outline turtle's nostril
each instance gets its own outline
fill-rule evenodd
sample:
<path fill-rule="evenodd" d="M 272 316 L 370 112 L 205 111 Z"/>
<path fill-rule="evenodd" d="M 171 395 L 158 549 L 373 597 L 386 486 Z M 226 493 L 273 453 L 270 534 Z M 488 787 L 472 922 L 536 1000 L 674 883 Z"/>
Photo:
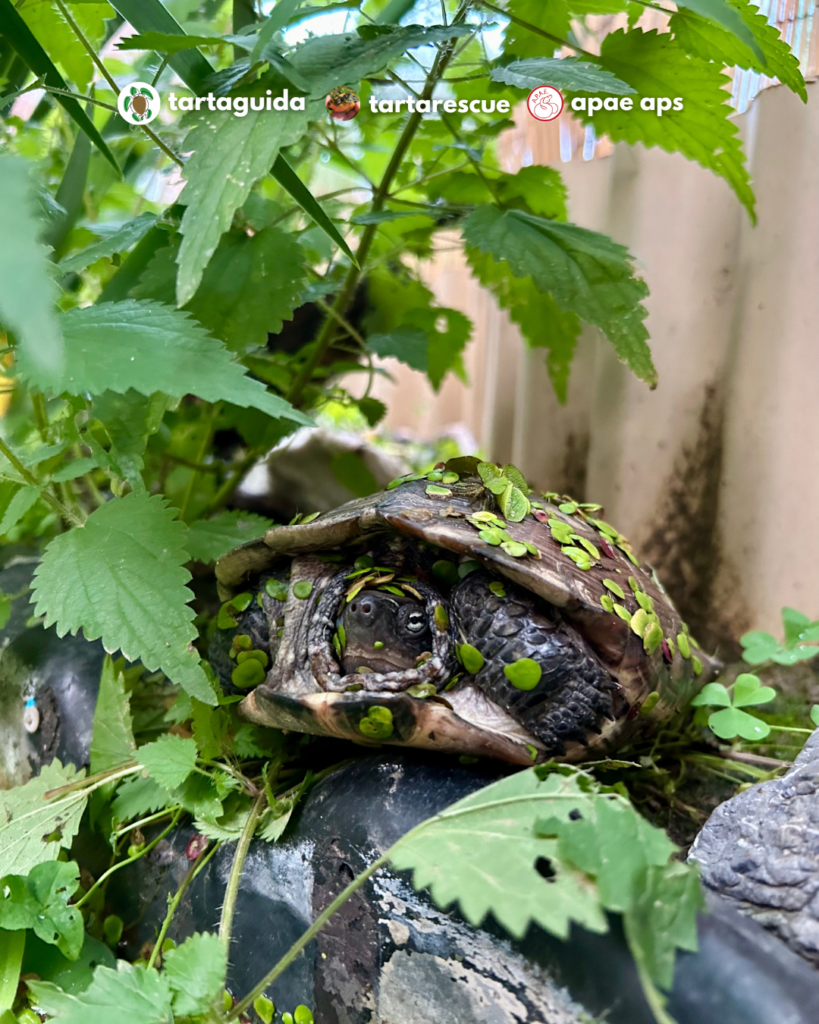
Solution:
<path fill-rule="evenodd" d="M 365 614 L 369 614 L 372 610 L 372 605 L 368 602 L 362 605 L 362 612 Z"/>

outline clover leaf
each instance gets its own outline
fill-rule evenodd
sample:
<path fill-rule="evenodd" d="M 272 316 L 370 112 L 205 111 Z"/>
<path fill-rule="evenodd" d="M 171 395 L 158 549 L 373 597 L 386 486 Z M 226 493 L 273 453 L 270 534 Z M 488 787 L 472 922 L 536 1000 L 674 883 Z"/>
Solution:
<path fill-rule="evenodd" d="M 819 621 L 811 622 L 806 615 L 794 609 L 786 607 L 781 610 L 785 643 L 781 643 L 768 632 L 754 631 L 745 634 L 740 639 L 743 649 L 743 659 L 747 664 L 758 665 L 770 660 L 780 665 L 792 665 L 800 661 L 812 658 L 819 654 L 819 646 L 812 646 L 813 642 L 819 640 Z"/>
<path fill-rule="evenodd" d="M 758 677 L 747 672 L 738 676 L 733 686 L 733 696 L 722 683 L 708 683 L 692 702 L 692 706 L 707 706 L 721 708 L 709 715 L 708 724 L 712 731 L 721 739 L 732 740 L 738 736 L 747 740 L 762 740 L 770 734 L 771 727 L 766 723 L 740 709 L 744 707 L 768 703 L 776 697 L 776 691 L 771 687 L 762 685 Z"/>

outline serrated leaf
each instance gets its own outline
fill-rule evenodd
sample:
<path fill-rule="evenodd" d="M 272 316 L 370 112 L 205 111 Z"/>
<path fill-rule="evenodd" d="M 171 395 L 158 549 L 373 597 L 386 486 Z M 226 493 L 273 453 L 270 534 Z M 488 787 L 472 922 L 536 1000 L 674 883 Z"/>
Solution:
<path fill-rule="evenodd" d="M 215 251 L 221 236 L 230 226 L 234 213 L 246 200 L 254 183 L 269 172 L 281 148 L 296 143 L 307 129 L 308 119 L 315 114 L 314 104 L 304 111 L 279 111 L 275 118 L 237 117 L 226 111 L 202 111 L 192 116 L 193 127 L 186 138 L 183 148 L 193 153 L 183 170 L 187 183 L 179 199 L 187 205 L 180 227 L 183 238 L 178 257 L 177 304 L 183 307 L 196 293 L 206 266 Z"/>
<path fill-rule="evenodd" d="M 135 966 L 124 960 L 118 960 L 116 970 L 103 966 L 95 968 L 92 983 L 80 994 L 69 994 L 52 983 L 40 981 L 28 981 L 33 1004 L 39 1011 L 52 1017 L 57 1024 L 88 1024 L 92 1021 L 104 1021 L 108 1024 L 173 1024 L 170 988 L 165 974 Z"/>
<path fill-rule="evenodd" d="M 140 34 L 126 36 L 117 42 L 116 50 L 152 50 L 162 54 L 174 54 L 178 52 L 203 46 L 212 46 L 224 44 L 225 39 L 220 36 L 181 35 L 154 31 L 148 31 Z"/>
<path fill-rule="evenodd" d="M 181 945 L 163 955 L 164 973 L 173 994 L 173 1013 L 183 1016 L 204 1014 L 213 1009 L 224 988 L 227 963 L 227 947 L 215 933 L 199 933 L 191 936 Z"/>
<path fill-rule="evenodd" d="M 477 208 L 463 223 L 463 232 L 467 246 L 490 255 L 496 263 L 506 262 L 512 274 L 519 278 L 531 278 L 539 292 L 552 296 L 561 310 L 575 314 L 584 320 L 601 328 L 611 342 L 618 356 L 639 377 L 655 387 L 657 378 L 646 341 L 647 332 L 643 322 L 647 310 L 639 303 L 649 292 L 644 282 L 634 276 L 629 251 L 605 236 L 576 226 L 547 220 L 515 210 L 502 211 L 492 205 Z"/>
<path fill-rule="evenodd" d="M 155 741 L 139 748 L 136 755 L 140 762 L 154 781 L 165 789 L 173 790 L 183 785 L 195 768 L 197 755 L 197 746 L 192 738 L 183 738 L 173 734 L 165 734 Z"/>
<path fill-rule="evenodd" d="M 391 858 L 397 870 L 414 870 L 413 883 L 416 888 L 429 888 L 436 903 L 443 908 L 457 901 L 465 918 L 477 927 L 490 912 L 513 935 L 521 938 L 532 920 L 553 934 L 566 938 L 572 920 L 597 933 L 606 931 L 606 923 L 595 891 L 575 868 L 555 862 L 558 841 L 538 838 L 533 831 L 536 819 L 556 813 L 557 807 L 569 809 L 568 798 L 585 798 L 577 777 L 554 773 L 541 782 L 531 769 L 502 780 L 454 804 L 445 811 L 412 831 L 394 847 Z M 548 883 L 534 867 L 540 857 L 548 857 L 557 873 Z M 480 843 L 475 842 L 476 832 L 482 837 Z"/>
<path fill-rule="evenodd" d="M 130 709 L 130 696 L 125 687 L 125 678 L 122 672 L 117 671 L 111 656 L 106 656 L 103 665 L 94 716 L 92 739 L 90 749 L 90 770 L 92 774 L 103 772 L 132 760 L 136 745 L 133 734 Z"/>
<path fill-rule="evenodd" d="M 37 365 L 23 352 L 19 361 L 20 372 L 32 385 L 50 393 L 86 394 L 99 395 L 108 390 L 122 394 L 132 389 L 147 396 L 160 392 L 180 398 L 189 393 L 209 401 L 227 401 L 239 406 L 257 408 L 271 416 L 308 424 L 312 422 L 283 399 L 267 391 L 261 383 L 246 376 L 245 368 L 231 360 L 228 350 L 218 341 L 209 335 L 186 313 L 154 302 L 128 300 L 121 302 L 72 309 L 61 316 L 65 345 L 65 365 L 62 373 L 49 366 Z"/>
<path fill-rule="evenodd" d="M 758 7 L 743 0 L 728 0 L 751 31 L 765 59 L 764 63 L 755 52 L 738 38 L 717 24 L 700 16 L 691 9 L 680 9 L 671 18 L 669 26 L 680 46 L 688 52 L 703 59 L 721 63 L 729 67 L 737 66 L 776 78 L 807 102 L 806 85 L 797 59 L 781 36 L 778 27 L 761 14 Z"/>
<path fill-rule="evenodd" d="M 115 798 L 112 804 L 112 810 L 117 820 L 121 822 L 134 820 L 164 808 L 169 802 L 169 794 L 152 779 L 139 776 L 126 779 L 119 787 Z"/>
<path fill-rule="evenodd" d="M 144 492 L 145 486 L 141 476 L 143 465 L 143 454 L 146 448 L 148 437 L 159 429 L 165 412 L 175 401 L 160 392 L 147 397 L 133 390 L 129 390 L 121 394 L 111 391 L 104 391 L 93 399 L 92 414 L 101 421 L 111 442 L 111 447 L 106 454 L 108 458 L 101 458 L 99 450 L 94 452 L 97 458 L 109 471 L 130 483 L 133 490 L 139 493 Z M 92 436 L 86 435 L 89 444 L 94 440 Z"/>
<path fill-rule="evenodd" d="M 76 960 L 82 948 L 84 939 L 84 922 L 79 910 L 66 904 L 79 887 L 79 866 L 73 862 L 61 862 L 52 860 L 35 865 L 26 876 L 8 875 L 0 879 L 0 928 L 7 930 L 31 929 L 44 942 L 54 945 L 70 960 Z"/>
<path fill-rule="evenodd" d="M 53 311 L 57 289 L 49 274 L 46 249 L 37 240 L 39 227 L 33 193 L 30 187 L 26 162 L 18 157 L 4 156 L 0 158 L 0 236 L 3 240 L 0 250 L 0 323 L 15 334 L 19 343 L 19 354 L 26 357 L 33 366 L 40 368 L 53 367 L 58 373 L 63 363 L 63 345 L 58 321 Z"/>
<path fill-rule="evenodd" d="M 84 525 L 54 538 L 46 548 L 32 584 L 37 615 L 45 616 L 46 625 L 56 624 L 59 637 L 82 628 L 87 640 L 100 638 L 109 654 L 121 649 L 128 661 L 141 660 L 149 671 L 162 670 L 204 703 L 216 704 L 215 694 L 199 663 L 198 655 L 189 645 L 197 635 L 188 601 L 193 595 L 185 585 L 191 575 L 182 567 L 189 558 L 185 547 L 186 529 L 161 497 L 132 494 L 120 499 L 113 499 L 93 512 Z"/>
<path fill-rule="evenodd" d="M 40 497 L 40 491 L 38 487 L 28 485 L 22 486 L 8 482 L 3 482 L 2 487 L 6 494 L 2 494 L 4 500 L 9 490 L 13 492 L 3 510 L 0 522 L 0 536 L 5 534 L 18 523 L 21 518 L 30 510 Z"/>
<path fill-rule="evenodd" d="M 312 95 L 324 97 L 333 87 L 340 85 L 353 85 L 361 79 L 384 68 L 407 50 L 420 46 L 444 42 L 471 33 L 474 29 L 465 25 L 443 26 L 430 26 L 411 25 L 398 28 L 391 32 L 367 39 L 355 32 L 316 36 L 307 40 L 288 54 L 291 64 L 312 83 Z"/>
<path fill-rule="evenodd" d="M 417 327 L 405 326 L 399 326 L 389 333 L 378 333 L 372 334 L 366 339 L 368 348 L 374 353 L 382 358 L 394 357 L 412 368 L 421 372 L 426 372 L 428 368 L 428 337 L 426 332 Z"/>
<path fill-rule="evenodd" d="M 725 179 L 755 221 L 754 196 L 751 188 L 736 124 L 731 118 L 730 94 L 725 89 L 726 79 L 720 67 L 687 53 L 670 34 L 636 29 L 629 32 L 619 30 L 606 36 L 602 43 L 600 62 L 620 78 L 632 85 L 641 97 L 677 97 L 683 100 L 683 109 L 666 111 L 660 118 L 653 110 L 599 111 L 591 116 L 577 112 L 583 123 L 593 123 L 598 134 L 607 134 L 613 140 L 659 147 L 669 152 L 680 152 Z"/>
<path fill-rule="evenodd" d="M 155 224 L 157 219 L 155 214 L 145 213 L 125 222 L 118 230 L 107 235 L 79 252 L 66 257 L 57 265 L 63 273 L 78 273 L 101 258 L 127 251 L 139 242 Z"/>
<path fill-rule="evenodd" d="M 191 558 L 208 563 L 216 560 L 240 544 L 262 537 L 274 524 L 263 516 L 238 510 L 222 512 L 212 519 L 195 521 L 189 529 L 187 540 L 187 548 Z"/>
<path fill-rule="evenodd" d="M 493 69 L 490 75 L 491 79 L 529 91 L 546 83 L 558 89 L 588 93 L 602 92 L 612 95 L 627 95 L 636 92 L 632 87 L 598 65 L 572 57 L 558 58 L 536 57 L 521 60 Z"/>
<path fill-rule="evenodd" d="M 91 82 L 94 72 L 94 65 L 89 55 L 52 0 L 23 0 L 22 4 L 17 4 L 17 8 L 23 19 L 51 59 L 62 67 L 68 77 L 82 93 Z"/>
<path fill-rule="evenodd" d="M 78 830 L 87 798 L 81 790 L 48 802 L 42 798 L 46 792 L 83 778 L 84 771 L 78 773 L 71 765 L 63 767 L 56 758 L 51 764 L 45 765 L 38 776 L 22 786 L 0 792 L 0 875 L 11 874 L 26 875 L 36 864 L 56 860 L 61 850 L 69 847 Z"/>
<path fill-rule="evenodd" d="M 460 169 L 432 179 L 425 189 L 431 200 L 445 199 L 456 204 L 481 205 L 493 200 L 508 208 L 522 209 L 536 215 L 559 220 L 566 220 L 566 188 L 561 176 L 555 168 L 535 164 L 520 168 L 515 174 L 480 175 Z"/>

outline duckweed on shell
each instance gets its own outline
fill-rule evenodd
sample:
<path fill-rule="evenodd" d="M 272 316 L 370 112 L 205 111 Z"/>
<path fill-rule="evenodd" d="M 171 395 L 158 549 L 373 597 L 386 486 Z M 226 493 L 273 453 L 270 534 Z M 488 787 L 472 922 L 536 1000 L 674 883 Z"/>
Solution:
<path fill-rule="evenodd" d="M 432 496 L 437 496 L 448 497 L 452 495 L 452 491 L 448 488 L 432 484 L 431 484 L 426 487 L 426 494 Z"/>
<path fill-rule="evenodd" d="M 231 679 L 234 685 L 242 689 L 247 689 L 259 685 L 264 679 L 266 674 L 265 669 L 258 660 L 251 658 L 236 666 L 231 675 Z"/>
<path fill-rule="evenodd" d="M 440 632 L 444 632 L 449 629 L 450 621 L 449 616 L 446 608 L 441 604 L 437 604 L 435 607 L 433 616 L 435 625 Z"/>
<path fill-rule="evenodd" d="M 684 659 L 691 659 L 691 650 L 688 638 L 685 633 L 681 632 L 677 636 L 677 645 L 679 652 Z"/>
<path fill-rule="evenodd" d="M 622 600 L 624 600 L 625 596 L 622 588 L 616 582 L 607 578 L 602 581 L 604 586 L 613 594 Z"/>
<path fill-rule="evenodd" d="M 313 588 L 312 582 L 308 580 L 300 580 L 293 585 L 293 593 L 295 597 L 301 600 L 306 600 L 312 594 Z"/>
<path fill-rule="evenodd" d="M 659 647 L 662 642 L 663 638 L 662 630 L 659 624 L 655 622 L 648 627 L 643 635 L 643 646 L 647 654 L 652 655 Z"/>
<path fill-rule="evenodd" d="M 268 596 L 275 600 L 283 602 L 287 599 L 287 588 L 285 584 L 273 578 L 269 578 L 265 583 L 264 588 Z"/>
<path fill-rule="evenodd" d="M 534 689 L 538 684 L 542 676 L 541 666 L 531 658 L 522 658 L 504 667 L 504 674 L 511 684 L 517 689 L 527 691 Z"/>
<path fill-rule="evenodd" d="M 500 598 L 504 598 L 507 596 L 503 584 L 499 581 L 492 581 L 489 585 L 489 590 L 496 596 Z"/>
<path fill-rule="evenodd" d="M 633 632 L 640 637 L 643 637 L 648 627 L 649 621 L 648 613 L 640 607 L 631 618 L 630 622 Z"/>
<path fill-rule="evenodd" d="M 475 675 L 483 668 L 485 661 L 484 657 L 478 649 L 469 644 L 461 644 L 458 649 L 459 653 L 459 659 L 463 665 L 464 669 L 471 675 Z"/>
<path fill-rule="evenodd" d="M 614 608 L 615 613 L 623 620 L 630 623 L 632 616 L 630 612 L 624 607 L 615 603 Z"/>
<path fill-rule="evenodd" d="M 645 716 L 650 714 L 659 701 L 660 696 L 659 692 L 655 691 L 650 693 L 642 704 L 639 710 L 639 714 Z"/>
<path fill-rule="evenodd" d="M 615 608 L 614 600 L 608 595 L 604 594 L 600 599 L 601 606 L 607 611 L 613 613 Z"/>

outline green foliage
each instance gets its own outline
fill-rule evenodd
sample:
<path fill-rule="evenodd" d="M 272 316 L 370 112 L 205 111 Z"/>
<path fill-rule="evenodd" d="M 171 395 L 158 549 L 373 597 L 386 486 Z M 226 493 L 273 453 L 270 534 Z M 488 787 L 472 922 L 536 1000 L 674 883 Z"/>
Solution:
<path fill-rule="evenodd" d="M 262 537 L 266 531 L 272 527 L 273 523 L 264 517 L 251 513 L 239 511 L 226 511 L 211 519 L 201 519 L 192 524 L 188 533 L 186 545 L 190 557 L 206 563 L 214 561 L 240 544 Z"/>
<path fill-rule="evenodd" d="M 225 946 L 216 934 L 202 933 L 191 936 L 180 946 L 168 952 L 165 957 L 165 975 L 173 995 L 173 1012 L 180 1016 L 203 1014 L 214 1008 L 224 989 L 227 959 Z"/>
<path fill-rule="evenodd" d="M 119 960 L 117 971 L 102 965 L 95 970 L 92 982 L 86 990 L 77 994 L 69 994 L 50 982 L 32 981 L 28 983 L 32 994 L 34 1007 L 42 1013 L 48 1014 L 59 1024 L 86 1024 L 93 1020 L 104 1020 L 110 1024 L 173 1024 L 172 997 L 167 978 L 154 971 L 149 971 Z"/>
<path fill-rule="evenodd" d="M 136 744 L 134 738 L 130 712 L 130 697 L 126 689 L 124 675 L 116 667 L 110 656 L 105 657 L 94 716 L 94 723 L 90 753 L 90 772 L 94 774 L 118 767 L 132 760 Z"/>
<path fill-rule="evenodd" d="M 743 649 L 743 660 L 752 665 L 760 665 L 770 660 L 781 665 L 792 665 L 799 661 L 811 659 L 819 653 L 819 648 L 816 644 L 819 639 L 819 621 L 811 622 L 807 616 L 786 606 L 782 611 L 784 638 L 784 644 L 776 640 L 771 634 L 761 631 L 748 632 L 740 638 Z"/>
<path fill-rule="evenodd" d="M 169 790 L 174 790 L 183 785 L 195 769 L 197 753 L 196 742 L 192 739 L 185 739 L 172 734 L 162 736 L 154 742 L 139 748 L 137 756 L 151 778 L 160 786 Z"/>
<path fill-rule="evenodd" d="M 556 88 L 573 92 L 596 93 L 600 92 L 615 95 L 633 94 L 635 90 L 601 67 L 572 57 L 560 58 L 534 57 L 510 63 L 494 69 L 490 77 L 494 80 L 529 91 L 547 82 Z"/>
<path fill-rule="evenodd" d="M 188 558 L 185 542 L 186 530 L 162 498 L 134 494 L 111 501 L 97 509 L 82 526 L 52 539 L 45 551 L 33 584 L 37 615 L 44 615 L 46 625 L 56 624 L 59 636 L 82 629 L 87 639 L 101 638 L 108 652 L 121 650 L 128 660 L 140 660 L 152 671 L 160 668 L 192 694 L 207 703 L 216 703 L 213 691 L 189 645 L 196 634 L 187 583 L 190 574 L 183 567 Z"/>
<path fill-rule="evenodd" d="M 76 960 L 80 953 L 84 939 L 83 919 L 78 909 L 67 904 L 79 886 L 79 868 L 75 862 L 61 862 L 52 860 L 36 864 L 26 876 L 8 875 L 0 879 L 0 928 L 6 930 L 30 929 L 44 942 L 55 945 L 68 959 Z"/>
<path fill-rule="evenodd" d="M 775 698 L 776 692 L 773 688 L 762 685 L 758 677 L 752 674 L 745 673 L 739 675 L 735 681 L 732 695 L 721 682 L 708 683 L 692 702 L 693 706 L 709 706 L 722 708 L 709 716 L 708 723 L 713 732 L 722 739 L 731 740 L 738 736 L 747 740 L 762 740 L 770 734 L 771 728 L 768 724 L 742 710 L 740 708 L 768 703 Z"/>

